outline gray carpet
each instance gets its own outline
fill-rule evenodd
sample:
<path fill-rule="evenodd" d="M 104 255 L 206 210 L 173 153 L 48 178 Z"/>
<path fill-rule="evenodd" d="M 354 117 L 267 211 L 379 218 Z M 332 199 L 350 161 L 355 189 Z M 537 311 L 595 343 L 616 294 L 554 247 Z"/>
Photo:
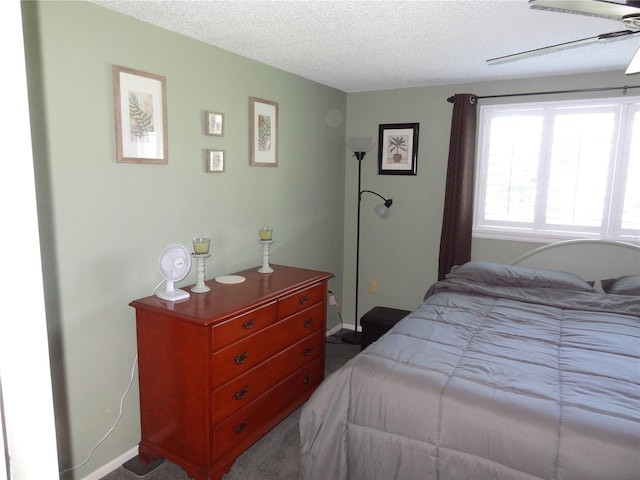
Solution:
<path fill-rule="evenodd" d="M 299 433 L 300 408 L 291 414 L 238 458 L 227 475 L 223 475 L 223 480 L 291 480 L 298 479 L 300 442 Z M 129 470 L 120 467 L 100 480 L 133 480 L 137 479 L 152 480 L 190 480 L 181 468 L 172 462 L 166 461 L 144 476 L 137 476 Z M 340 343 L 338 338 L 332 336 L 328 341 L 326 347 L 326 375 L 337 369 L 361 350 L 359 346 Z"/>

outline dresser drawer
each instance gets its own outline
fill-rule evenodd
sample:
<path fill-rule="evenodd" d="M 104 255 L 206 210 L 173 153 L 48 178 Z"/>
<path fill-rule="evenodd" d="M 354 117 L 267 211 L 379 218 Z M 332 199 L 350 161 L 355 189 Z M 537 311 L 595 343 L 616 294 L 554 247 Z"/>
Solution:
<path fill-rule="evenodd" d="M 254 369 L 239 377 L 232 380 L 212 393 L 212 423 L 217 423 L 239 409 L 247 405 L 265 392 L 275 384 L 277 384 L 296 370 L 321 355 L 323 351 L 325 338 L 321 330 L 316 332 L 262 364 L 258 368 Z"/>
<path fill-rule="evenodd" d="M 247 313 L 236 317 L 212 328 L 211 331 L 211 346 L 213 352 L 223 347 L 257 332 L 271 325 L 277 321 L 277 308 L 276 301 L 272 303 Z"/>
<path fill-rule="evenodd" d="M 277 415 L 290 406 L 292 402 L 306 393 L 312 392 L 322 380 L 324 375 L 323 359 L 320 357 L 300 369 L 260 397 L 213 428 L 213 438 L 211 455 L 214 462 L 218 460 L 238 445 L 248 445 L 264 432 L 264 428 L 277 417 Z"/>
<path fill-rule="evenodd" d="M 213 354 L 212 360 L 211 377 L 212 385 L 214 389 L 235 378 L 247 372 L 267 359 L 286 349 L 301 339 L 320 329 L 324 324 L 324 304 L 319 304 L 312 307 L 262 330 L 256 334 L 233 344 Z"/>
<path fill-rule="evenodd" d="M 325 300 L 325 288 L 323 283 L 322 283 L 303 289 L 284 297 L 278 301 L 278 318 L 282 319 L 324 300 Z"/>
<path fill-rule="evenodd" d="M 321 329 L 324 333 L 325 319 L 325 311 L 324 304 L 316 304 L 316 305 L 300 312 L 284 320 L 288 322 L 290 330 L 289 333 L 291 335 L 292 343 L 308 335 L 312 332 Z"/>

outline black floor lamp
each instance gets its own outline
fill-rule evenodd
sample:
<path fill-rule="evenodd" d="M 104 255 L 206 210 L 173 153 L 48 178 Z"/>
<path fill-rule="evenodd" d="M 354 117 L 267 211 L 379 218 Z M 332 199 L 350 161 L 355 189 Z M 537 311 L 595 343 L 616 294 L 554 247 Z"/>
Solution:
<path fill-rule="evenodd" d="M 374 210 L 379 217 L 384 219 L 388 218 L 390 212 L 389 208 L 393 203 L 392 199 L 388 199 L 377 193 L 371 190 L 361 190 L 361 177 L 362 161 L 368 151 L 372 149 L 375 143 L 375 139 L 371 137 L 348 137 L 346 140 L 347 147 L 351 150 L 358 161 L 358 193 L 357 216 L 356 267 L 355 290 L 355 303 L 354 307 L 355 315 L 355 330 L 347 332 L 342 335 L 342 339 L 345 343 L 354 344 L 361 344 L 361 334 L 358 330 L 358 320 L 359 274 L 360 227 L 361 200 L 363 193 L 370 193 L 377 196 L 382 199 L 384 203 L 376 206 Z"/>

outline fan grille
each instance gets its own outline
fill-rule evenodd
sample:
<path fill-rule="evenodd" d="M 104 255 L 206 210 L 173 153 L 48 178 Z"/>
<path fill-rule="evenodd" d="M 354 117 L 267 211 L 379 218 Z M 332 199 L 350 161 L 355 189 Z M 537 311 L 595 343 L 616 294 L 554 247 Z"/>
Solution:
<path fill-rule="evenodd" d="M 159 269 L 161 274 L 166 280 L 176 282 L 181 280 L 186 277 L 190 270 L 191 266 L 191 257 L 188 251 L 184 246 L 176 244 L 167 246 L 160 255 L 159 262 Z"/>

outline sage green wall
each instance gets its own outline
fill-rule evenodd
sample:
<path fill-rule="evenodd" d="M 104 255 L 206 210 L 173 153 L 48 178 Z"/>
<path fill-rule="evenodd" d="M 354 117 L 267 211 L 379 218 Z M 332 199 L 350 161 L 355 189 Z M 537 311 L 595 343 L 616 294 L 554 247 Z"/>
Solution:
<path fill-rule="evenodd" d="M 207 265 L 207 278 L 258 265 L 261 260 L 255 229 L 258 224 L 274 224 L 273 262 L 331 271 L 337 276 L 329 283 L 343 307 L 343 321 L 353 325 L 357 188 L 357 160 L 344 153 L 344 135 L 378 135 L 378 124 L 419 122 L 418 176 L 377 176 L 377 147 L 364 158 L 362 187 L 394 199 L 391 216 L 386 222 L 373 215 L 376 197 L 362 197 L 360 316 L 375 304 L 411 309 L 419 304 L 428 286 L 436 279 L 451 113 L 448 95 L 465 92 L 481 95 L 630 84 L 630 79 L 619 72 L 346 94 L 84 2 L 23 2 L 35 163 L 60 462 L 62 469 L 81 463 L 117 418 L 120 397 L 127 385 L 136 352 L 134 314 L 127 302 L 150 293 L 161 280 L 157 270 L 157 255 L 169 242 L 188 245 L 194 233 L 212 237 L 214 253 Z M 111 67 L 112 63 L 167 76 L 169 128 L 169 162 L 168 166 L 116 164 Z M 248 162 L 248 96 L 256 96 L 280 102 L 280 165 L 276 168 L 249 167 Z M 64 478 L 82 478 L 133 447 L 140 441 L 137 384 L 135 379 L 118 426 L 96 451 L 89 462 Z M 473 258 L 509 261 L 533 246 L 529 243 L 474 240 Z M 225 137 L 218 138 L 202 135 L 203 112 L 208 110 L 225 112 Z M 228 160 L 226 174 L 204 174 L 205 148 L 225 148 Z M 331 128 L 324 119 L 330 110 L 343 113 L 348 122 Z M 329 328 L 336 325 L 340 318 L 330 309 Z M 378 293 L 368 293 L 369 280 L 377 281 Z M 194 270 L 181 285 L 196 282 Z"/>
<path fill-rule="evenodd" d="M 85 2 L 23 2 L 35 163 L 57 422 L 60 469 L 80 464 L 117 419 L 120 399 L 128 383 L 136 352 L 135 316 L 129 301 L 150 294 L 161 279 L 157 266 L 159 252 L 170 243 L 189 245 L 194 234 L 211 237 L 213 253 L 206 266 L 207 279 L 261 264 L 261 248 L 257 241 L 257 226 L 268 223 L 275 228 L 271 262 L 334 272 L 329 288 L 341 292 L 345 161 L 345 124 L 331 128 L 324 119 L 329 111 L 345 112 L 347 94 Z M 116 164 L 112 82 L 112 63 L 165 76 L 167 81 L 169 165 Z M 249 166 L 249 95 L 279 102 L 279 166 L 275 168 Z M 88 462 L 64 478 L 82 478 L 137 445 L 140 438 L 137 378 L 124 402 L 121 422 Z M 204 174 L 204 151 L 207 147 L 227 150 L 226 173 Z M 225 112 L 225 135 L 221 139 L 202 134 L 205 110 Z M 196 283 L 194 269 L 181 285 Z M 329 327 L 335 326 L 340 318 L 330 311 Z"/>
<path fill-rule="evenodd" d="M 394 200 L 389 220 L 381 220 L 372 211 L 378 200 L 371 195 L 363 196 L 362 209 L 360 264 L 359 317 L 376 304 L 413 310 L 419 304 L 429 285 L 437 279 L 438 262 L 452 106 L 446 99 L 456 93 L 471 93 L 482 96 L 503 94 L 631 85 L 639 84 L 635 77 L 626 76 L 621 72 L 534 78 L 522 80 L 498 81 L 349 94 L 347 100 L 347 135 L 369 135 L 377 137 L 379 123 L 420 123 L 417 176 L 377 175 L 377 145 L 363 160 L 362 188 L 373 190 Z M 353 157 L 348 163 L 346 178 L 343 294 L 345 298 L 344 320 L 352 324 L 354 318 L 356 230 L 357 204 L 357 160 Z M 474 239 L 472 246 L 472 259 L 510 262 L 537 245 L 533 243 Z M 479 105 L 507 101 L 514 102 L 601 96 L 622 96 L 622 90 L 612 92 L 528 97 L 494 100 L 481 100 Z M 377 281 L 377 294 L 369 293 L 370 280 Z M 629 90 L 629 95 L 637 95 L 639 90 Z"/>

